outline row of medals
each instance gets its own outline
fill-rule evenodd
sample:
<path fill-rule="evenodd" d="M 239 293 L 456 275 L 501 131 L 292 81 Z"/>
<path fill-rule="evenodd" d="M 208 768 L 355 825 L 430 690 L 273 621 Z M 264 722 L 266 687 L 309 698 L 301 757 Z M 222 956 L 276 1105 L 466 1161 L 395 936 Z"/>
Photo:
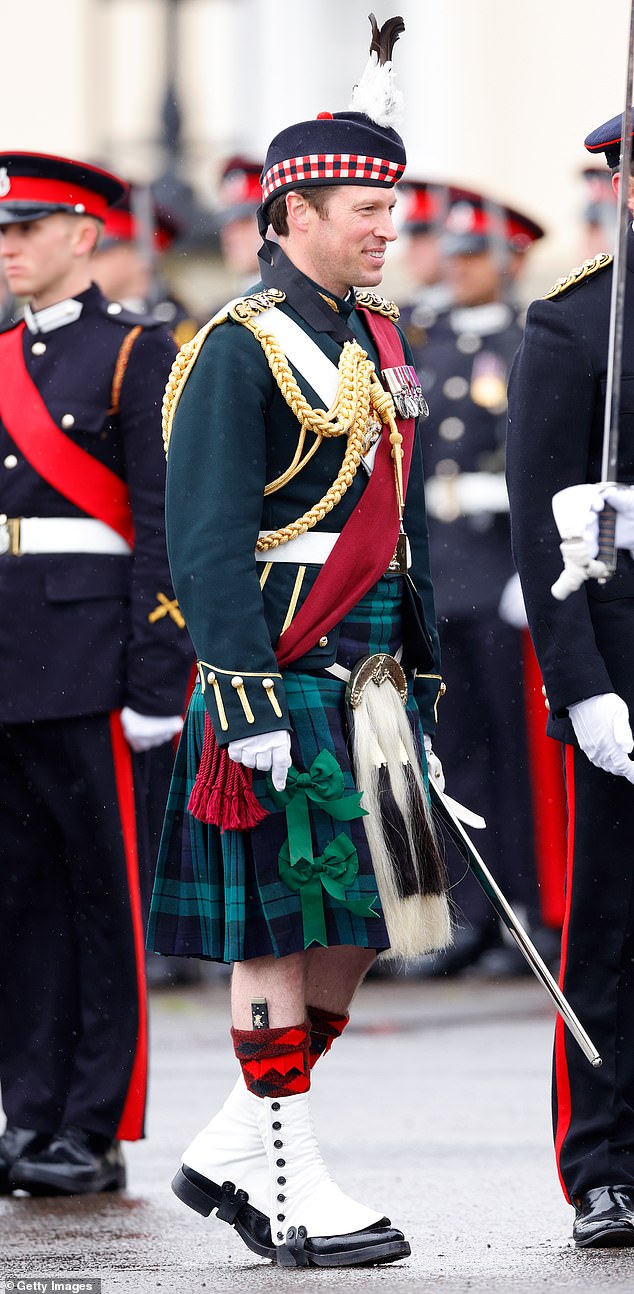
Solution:
<path fill-rule="evenodd" d="M 409 365 L 403 365 L 395 368 L 383 369 L 382 376 L 385 384 L 390 392 L 398 415 L 403 419 L 408 419 L 429 416 L 429 409 L 415 369 Z M 406 533 L 401 529 L 394 554 L 388 566 L 386 573 L 390 575 L 405 574 L 408 568 L 408 546 Z M 366 426 L 363 451 L 364 457 L 378 439 L 382 430 L 382 425 L 375 417 L 369 416 Z"/>

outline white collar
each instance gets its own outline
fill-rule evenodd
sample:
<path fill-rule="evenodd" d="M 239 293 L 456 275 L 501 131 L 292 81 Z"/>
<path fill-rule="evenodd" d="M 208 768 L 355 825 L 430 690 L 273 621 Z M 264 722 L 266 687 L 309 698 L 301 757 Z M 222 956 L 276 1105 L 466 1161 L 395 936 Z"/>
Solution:
<path fill-rule="evenodd" d="M 510 324 L 513 316 L 513 312 L 510 306 L 503 302 L 492 302 L 476 306 L 466 307 L 456 307 L 450 311 L 450 321 L 452 329 L 457 333 L 461 333 L 469 331 L 483 336 L 498 333 Z"/>
<path fill-rule="evenodd" d="M 24 307 L 24 319 L 27 327 L 32 334 L 49 332 L 74 322 L 81 316 L 83 309 L 83 302 L 70 298 L 34 312 L 28 304 Z"/>

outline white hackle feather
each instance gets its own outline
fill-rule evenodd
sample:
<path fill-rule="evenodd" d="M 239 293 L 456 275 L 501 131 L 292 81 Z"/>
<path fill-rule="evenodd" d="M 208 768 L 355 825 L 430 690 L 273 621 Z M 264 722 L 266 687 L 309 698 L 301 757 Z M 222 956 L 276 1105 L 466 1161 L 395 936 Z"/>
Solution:
<path fill-rule="evenodd" d="M 381 127 L 395 127 L 402 121 L 404 109 L 403 94 L 396 88 L 392 62 L 379 63 L 377 53 L 371 53 L 359 83 L 353 89 L 350 109 L 364 114 Z"/>

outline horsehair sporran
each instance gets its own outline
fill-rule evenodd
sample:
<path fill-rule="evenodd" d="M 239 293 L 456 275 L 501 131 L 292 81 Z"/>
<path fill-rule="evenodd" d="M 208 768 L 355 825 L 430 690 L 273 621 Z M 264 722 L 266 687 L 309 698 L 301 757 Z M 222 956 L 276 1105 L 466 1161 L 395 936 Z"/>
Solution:
<path fill-rule="evenodd" d="M 358 786 L 363 788 L 364 823 L 391 946 L 383 955 L 387 959 L 411 958 L 447 946 L 452 939 L 449 906 L 445 890 L 445 870 L 436 835 L 419 758 L 405 710 L 393 685 L 387 681 L 379 687 L 372 682 L 365 686 L 360 700 L 353 710 L 353 754 Z M 394 799 L 401 830 L 386 831 L 387 800 Z M 403 878 L 403 859 L 406 855 L 414 869 L 414 883 L 408 893 Z"/>

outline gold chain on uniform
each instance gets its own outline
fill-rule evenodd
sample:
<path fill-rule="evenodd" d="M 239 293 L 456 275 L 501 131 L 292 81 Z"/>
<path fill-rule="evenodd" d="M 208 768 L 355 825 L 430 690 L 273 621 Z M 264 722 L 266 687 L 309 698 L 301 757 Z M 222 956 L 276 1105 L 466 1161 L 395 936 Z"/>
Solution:
<path fill-rule="evenodd" d="M 336 399 L 328 411 L 313 408 L 303 395 L 289 365 L 287 358 L 276 339 L 251 320 L 244 320 L 244 324 L 260 342 L 281 393 L 300 425 L 298 444 L 291 464 L 278 478 L 266 485 L 264 492 L 266 496 L 280 489 L 302 470 L 324 439 L 347 435 L 347 443 L 342 465 L 335 480 L 326 493 L 315 505 L 295 521 L 258 539 L 256 546 L 257 551 L 267 551 L 293 539 L 313 528 L 337 505 L 352 483 L 361 459 L 368 420 L 373 412 L 385 423 L 390 423 L 399 507 L 402 516 L 401 436 L 396 426 L 392 396 L 383 390 L 376 377 L 374 365 L 357 341 L 344 343 L 339 362 L 339 382 Z M 310 430 L 315 436 L 314 443 L 302 458 L 306 435 Z"/>
<path fill-rule="evenodd" d="M 403 517 L 402 438 L 397 426 L 392 396 L 382 388 L 377 378 L 374 365 L 357 341 L 345 342 L 339 361 L 339 382 L 336 399 L 328 411 L 313 408 L 303 395 L 283 351 L 275 338 L 258 327 L 252 319 L 232 310 L 231 316 L 250 330 L 260 343 L 282 395 L 300 424 L 298 444 L 292 461 L 284 473 L 264 487 L 264 496 L 279 490 L 302 470 L 319 447 L 323 439 L 347 435 L 347 443 L 343 461 L 335 480 L 326 493 L 315 505 L 295 521 L 258 539 L 256 546 L 257 551 L 268 551 L 312 529 L 337 505 L 352 483 L 361 460 L 368 420 L 374 414 L 389 427 L 399 518 Z M 163 400 L 163 436 L 166 454 L 178 399 L 204 340 L 215 324 L 223 321 L 218 318 L 201 329 L 196 338 L 184 345 L 174 361 Z M 315 436 L 314 442 L 302 457 L 306 436 L 310 430 Z"/>

